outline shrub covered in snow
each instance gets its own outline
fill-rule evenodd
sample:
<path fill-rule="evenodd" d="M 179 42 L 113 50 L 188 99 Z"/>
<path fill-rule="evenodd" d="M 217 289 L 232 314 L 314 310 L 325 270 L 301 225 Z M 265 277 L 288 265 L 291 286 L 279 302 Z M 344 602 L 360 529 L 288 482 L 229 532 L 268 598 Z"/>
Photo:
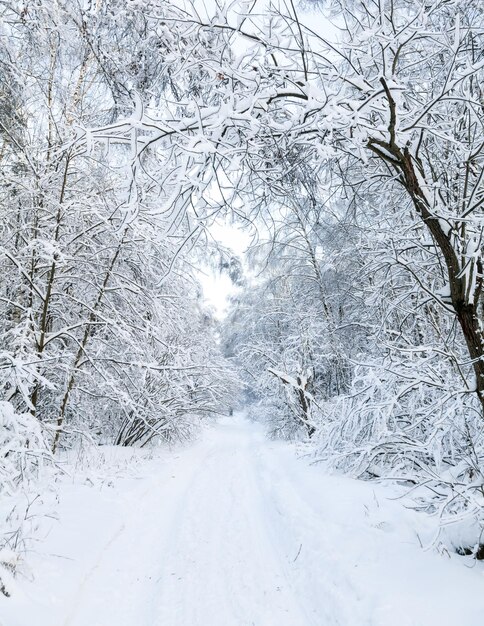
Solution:
<path fill-rule="evenodd" d="M 45 439 L 41 423 L 29 413 L 17 414 L 10 402 L 0 401 L 0 495 L 13 495 L 22 487 L 32 480 L 37 480 L 44 465 L 52 462 L 52 457 Z"/>

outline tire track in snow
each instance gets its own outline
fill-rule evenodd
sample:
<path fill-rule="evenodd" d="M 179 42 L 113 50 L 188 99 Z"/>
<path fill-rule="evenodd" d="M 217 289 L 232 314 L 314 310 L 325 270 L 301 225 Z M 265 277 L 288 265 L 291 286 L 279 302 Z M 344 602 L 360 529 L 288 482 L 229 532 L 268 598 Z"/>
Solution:
<path fill-rule="evenodd" d="M 306 494 L 307 486 L 303 480 L 296 480 L 288 469 L 299 465 L 298 470 L 302 471 L 303 464 L 292 456 L 293 452 L 285 458 L 273 453 L 269 442 L 261 442 L 254 451 L 254 466 L 261 489 L 262 499 L 266 507 L 266 519 L 271 521 L 273 540 L 283 548 L 291 545 L 294 554 L 293 561 L 289 565 L 295 586 L 312 605 L 312 611 L 317 624 L 336 626 L 372 626 L 371 611 L 367 599 L 363 598 L 347 573 L 351 571 L 351 564 L 344 558 L 341 549 L 345 542 L 346 533 L 352 532 L 350 519 L 347 527 L 341 524 L 335 525 L 316 502 L 324 495 L 317 492 Z M 274 443 L 275 450 L 281 446 Z"/>
<path fill-rule="evenodd" d="M 194 626 L 252 626 L 305 626 L 310 624 L 283 570 L 280 560 L 268 538 L 264 522 L 261 518 L 260 497 L 249 466 L 252 462 L 248 449 L 252 442 L 246 428 L 227 432 L 222 438 L 218 448 L 187 496 L 185 515 L 176 535 L 161 578 L 160 599 L 147 625 Z"/>
<path fill-rule="evenodd" d="M 122 522 L 97 554 L 94 564 L 85 573 L 70 602 L 70 610 L 61 626 L 94 626 L 94 622 L 83 616 L 91 601 L 97 595 L 91 591 L 116 573 L 113 563 L 118 560 L 119 556 L 127 552 L 127 545 L 132 539 L 133 534 L 143 535 L 144 523 L 152 513 L 160 513 L 160 527 L 163 516 L 170 525 L 180 514 L 184 494 L 190 491 L 191 485 L 196 479 L 197 468 L 203 465 L 214 452 L 213 448 L 203 449 L 201 454 L 195 446 L 188 456 L 195 456 L 196 463 L 192 465 L 186 463 L 182 452 L 175 467 L 163 468 L 169 470 L 169 475 L 150 479 L 148 486 L 140 494 L 136 494 L 136 499 L 126 519 Z M 140 541 L 140 549 L 145 543 L 145 548 L 159 550 L 163 544 L 163 538 L 157 534 L 151 537 L 152 542 Z M 164 505 L 163 495 L 167 495 L 167 485 L 168 493 L 173 492 L 174 497 L 170 502 L 171 513 Z M 175 488 L 173 483 L 168 482 L 174 477 L 172 472 L 176 472 L 180 465 L 182 476 Z M 112 626 L 113 621 L 103 622 L 100 616 L 99 626 Z M 122 586 L 124 581 L 114 579 L 114 584 Z M 143 573 L 140 569 L 137 577 L 142 579 Z M 132 622 L 133 626 L 139 626 L 139 622 Z M 121 626 L 121 622 L 114 622 L 117 626 Z M 150 559 L 146 559 L 146 565 L 149 565 Z"/>
<path fill-rule="evenodd" d="M 130 494 L 133 508 L 99 551 L 72 597 L 69 612 L 61 626 L 228 626 L 362 626 L 368 622 L 354 620 L 357 595 L 325 541 L 319 539 L 329 522 L 301 492 L 301 486 L 284 466 L 284 460 L 263 436 L 259 428 L 251 424 L 236 421 L 231 424 L 220 424 L 208 434 L 208 440 L 181 452 L 174 464 L 161 467 L 162 476 L 151 479 L 141 493 Z"/>

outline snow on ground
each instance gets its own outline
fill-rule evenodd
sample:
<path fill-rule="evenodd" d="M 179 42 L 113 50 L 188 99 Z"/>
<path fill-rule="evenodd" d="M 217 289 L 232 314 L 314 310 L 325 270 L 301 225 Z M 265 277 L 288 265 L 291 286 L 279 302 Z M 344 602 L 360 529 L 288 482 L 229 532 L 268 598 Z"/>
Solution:
<path fill-rule="evenodd" d="M 482 626 L 484 613 L 484 569 L 462 557 L 449 558 L 421 550 L 414 527 L 416 514 L 403 508 L 400 502 L 389 501 L 383 488 L 337 476 L 325 476 L 320 468 L 295 457 L 292 445 L 266 440 L 260 427 L 237 416 L 206 431 L 199 443 L 169 452 L 165 448 L 140 464 L 136 478 L 120 478 L 93 486 L 64 482 L 60 491 L 59 519 L 31 559 L 35 581 L 19 580 L 10 599 L 0 598 L 0 626 L 442 626 Z"/>

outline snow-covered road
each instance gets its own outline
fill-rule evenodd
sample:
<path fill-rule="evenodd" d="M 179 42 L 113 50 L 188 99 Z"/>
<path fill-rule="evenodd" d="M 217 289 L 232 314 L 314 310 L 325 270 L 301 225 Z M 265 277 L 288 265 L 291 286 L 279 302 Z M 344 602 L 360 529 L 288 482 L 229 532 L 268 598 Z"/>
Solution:
<path fill-rule="evenodd" d="M 123 479 L 110 488 L 96 489 L 72 484 L 62 495 L 60 522 L 55 525 L 34 565 L 37 575 L 34 584 L 22 584 L 11 599 L 0 601 L 0 626 L 446 626 L 481 626 L 484 618 L 484 570 L 468 570 L 457 558 L 449 559 L 420 549 L 412 524 L 414 513 L 408 512 L 397 502 L 389 502 L 372 486 L 345 478 L 324 476 L 320 469 L 296 458 L 290 445 L 266 440 L 261 429 L 238 416 L 211 429 L 199 443 L 146 462 L 145 474 L 138 479 Z"/>

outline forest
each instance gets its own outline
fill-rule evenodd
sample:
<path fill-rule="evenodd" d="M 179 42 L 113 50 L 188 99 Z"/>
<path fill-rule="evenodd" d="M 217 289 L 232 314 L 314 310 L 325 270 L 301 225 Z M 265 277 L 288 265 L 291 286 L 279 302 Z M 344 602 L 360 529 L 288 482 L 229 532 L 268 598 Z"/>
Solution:
<path fill-rule="evenodd" d="M 0 5 L 0 481 L 0 592 L 7 603 L 27 565 L 59 483 L 76 473 L 74 459 L 116 449 L 123 460 L 194 445 L 216 421 L 243 412 L 245 423 L 272 445 L 288 445 L 322 474 L 365 481 L 361 489 L 384 489 L 432 529 L 424 548 L 475 567 L 484 557 L 484 5 L 481 0 L 101 0 L 1 0 Z M 228 277 L 227 312 L 220 317 L 206 301 L 203 274 Z M 221 223 L 250 241 L 244 254 L 235 253 L 229 240 L 214 234 Z M 287 625 L 364 624 L 339 617 L 340 621 L 289 619 Z M 163 625 L 218 624 L 169 615 Z M 246 617 L 220 624 L 287 624 Z M 100 626 L 159 623 L 154 621 L 99 622 Z M 27 622 L 1 621 L 2 626 L 26 626 Z M 447 624 L 436 619 L 409 624 Z"/>

